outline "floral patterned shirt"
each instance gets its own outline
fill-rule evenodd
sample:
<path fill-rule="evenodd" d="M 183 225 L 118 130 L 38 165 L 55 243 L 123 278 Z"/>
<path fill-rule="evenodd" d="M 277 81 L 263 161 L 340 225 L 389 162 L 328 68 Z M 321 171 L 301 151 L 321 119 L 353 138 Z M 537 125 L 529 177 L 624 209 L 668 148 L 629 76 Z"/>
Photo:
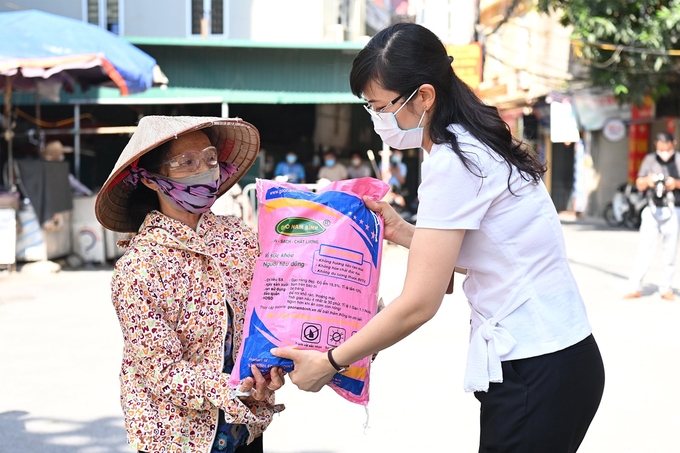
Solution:
<path fill-rule="evenodd" d="M 226 422 L 223 411 L 219 410 L 219 415 L 216 435 L 212 446 L 211 453 L 234 453 L 236 449 L 245 444 L 249 436 L 246 425 L 238 424 L 231 424 Z M 226 336 L 224 353 L 225 355 L 223 371 L 228 374 L 232 372 L 234 365 L 232 350 L 233 330 L 231 321 L 231 317 L 229 317 L 228 331 Z"/>
<path fill-rule="evenodd" d="M 267 427 L 275 413 L 283 410 L 283 405 L 274 405 L 274 398 L 249 406 L 242 403 L 228 383 L 229 375 L 223 372 L 225 341 L 228 332 L 230 311 L 233 315 L 233 350 L 237 351 L 241 344 L 245 310 L 258 249 L 257 236 L 237 218 L 217 216 L 209 212 L 202 215 L 195 231 L 185 224 L 154 211 L 147 216 L 138 233 L 130 241 L 126 253 L 117 261 L 112 280 L 112 300 L 123 332 L 124 350 L 120 375 L 122 404 L 129 443 L 135 449 L 147 452 L 209 452 L 217 429 L 219 410 L 223 411 L 226 424 L 246 424 L 249 443 Z"/>

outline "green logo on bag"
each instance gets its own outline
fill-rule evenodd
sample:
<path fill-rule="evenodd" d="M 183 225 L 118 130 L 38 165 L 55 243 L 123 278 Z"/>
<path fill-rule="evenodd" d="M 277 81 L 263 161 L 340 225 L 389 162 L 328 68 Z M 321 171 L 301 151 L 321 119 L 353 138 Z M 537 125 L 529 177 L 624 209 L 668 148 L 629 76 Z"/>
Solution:
<path fill-rule="evenodd" d="M 294 217 L 290 217 L 282 220 L 276 225 L 275 230 L 277 233 L 288 236 L 308 236 L 317 235 L 322 233 L 326 230 L 322 225 L 315 221 L 307 218 Z"/>

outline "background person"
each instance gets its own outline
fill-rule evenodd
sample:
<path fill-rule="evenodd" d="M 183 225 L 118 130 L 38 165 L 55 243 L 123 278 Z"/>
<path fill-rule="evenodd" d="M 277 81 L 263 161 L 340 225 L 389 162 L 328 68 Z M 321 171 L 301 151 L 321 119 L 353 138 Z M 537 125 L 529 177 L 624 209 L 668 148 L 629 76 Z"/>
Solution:
<path fill-rule="evenodd" d="M 274 405 L 273 392 L 284 384 L 281 369 L 273 368 L 267 380 L 253 367 L 254 378 L 245 379 L 238 394 L 228 383 L 234 356 L 240 345 L 249 289 L 259 251 L 257 237 L 239 218 L 213 215 L 209 210 L 216 198 L 224 193 L 246 173 L 258 156 L 259 134 L 252 125 L 237 119 L 147 116 L 142 119 L 97 197 L 95 209 L 98 221 L 109 230 L 134 233 L 124 255 L 117 261 L 111 284 L 112 300 L 123 333 L 124 349 L 120 375 L 121 397 L 129 444 L 141 452 L 263 452 L 262 433 L 282 407 Z"/>
<path fill-rule="evenodd" d="M 284 182 L 294 183 L 292 184 L 304 183 L 306 176 L 304 167 L 298 162 L 297 153 L 290 151 L 286 154 L 285 161 L 279 162 L 276 167 L 274 173 L 275 178 L 280 177 L 285 178 Z"/>
<path fill-rule="evenodd" d="M 53 140 L 45 144 L 44 149 L 40 153 L 40 157 L 45 160 L 50 161 L 58 161 L 60 162 L 65 160 L 64 153 L 73 153 L 74 148 L 69 146 L 64 146 L 61 141 L 57 140 Z"/>
<path fill-rule="evenodd" d="M 661 274 L 658 286 L 662 299 L 671 301 L 675 299 L 671 284 L 675 271 L 675 264 L 678 244 L 680 209 L 680 162 L 675 151 L 676 141 L 671 133 L 664 131 L 658 133 L 654 142 L 655 151 L 646 155 L 641 163 L 636 182 L 637 189 L 642 192 L 646 191 L 650 202 L 641 212 L 640 240 L 632 271 L 628 283 L 629 291 L 623 298 L 637 298 L 642 296 L 642 281 L 650 266 L 656 253 L 660 236 L 662 237 Z M 663 184 L 666 192 L 660 193 L 660 197 L 654 196 L 657 181 Z"/>
<path fill-rule="evenodd" d="M 274 179 L 275 161 L 274 156 L 264 149 L 260 149 L 260 154 L 264 157 L 262 165 L 262 171 L 264 179 Z"/>
<path fill-rule="evenodd" d="M 393 149 L 390 157 L 390 161 L 388 169 L 388 183 L 394 192 L 400 194 L 405 183 L 408 170 L 407 166 L 402 162 L 403 156 L 403 152 L 397 149 Z"/>
<path fill-rule="evenodd" d="M 276 355 L 294 360 L 294 369 L 288 376 L 301 390 L 319 391 L 341 368 L 399 342 L 436 315 L 456 265 L 468 271 L 463 287 L 471 309 L 471 332 L 464 388 L 474 392 L 481 404 L 479 452 L 576 452 L 599 406 L 604 386 L 604 369 L 597 344 L 593 338 L 584 303 L 570 269 L 557 212 L 542 181 L 543 165 L 514 138 L 495 107 L 484 104 L 455 74 L 444 46 L 432 32 L 417 24 L 399 23 L 378 32 L 355 58 L 349 80 L 352 92 L 368 101 L 366 108 L 373 118 L 374 129 L 388 146 L 401 149 L 421 147 L 431 156 L 423 164 L 416 227 L 404 221 L 388 203 L 366 200 L 368 206 L 384 215 L 386 239 L 409 248 L 408 266 L 402 293 L 346 342 L 325 353 L 312 350 L 274 349 Z M 436 366 L 425 369 L 423 379 L 445 381 L 448 377 L 436 375 Z M 446 345 L 441 345 L 442 357 L 446 357 Z"/>
<path fill-rule="evenodd" d="M 321 166 L 321 159 L 318 153 L 315 152 L 310 160 L 306 163 L 305 168 L 306 176 L 308 181 L 314 181 L 314 182 L 318 180 L 318 173 Z"/>
<path fill-rule="evenodd" d="M 352 179 L 372 176 L 372 171 L 370 167 L 362 160 L 361 155 L 357 152 L 353 152 L 350 158 L 350 164 L 347 168 L 348 178 Z"/>
<path fill-rule="evenodd" d="M 404 196 L 404 187 L 408 170 L 406 164 L 402 163 L 403 156 L 403 152 L 397 149 L 391 148 L 391 154 L 389 160 L 389 165 L 384 178 L 390 187 L 390 191 L 386 198 L 387 201 L 401 211 L 406 207 L 406 202 Z"/>
<path fill-rule="evenodd" d="M 318 178 L 320 180 L 324 179 L 331 182 L 348 179 L 348 175 L 347 168 L 337 160 L 337 155 L 333 151 L 324 152 L 324 165 L 319 169 Z"/>

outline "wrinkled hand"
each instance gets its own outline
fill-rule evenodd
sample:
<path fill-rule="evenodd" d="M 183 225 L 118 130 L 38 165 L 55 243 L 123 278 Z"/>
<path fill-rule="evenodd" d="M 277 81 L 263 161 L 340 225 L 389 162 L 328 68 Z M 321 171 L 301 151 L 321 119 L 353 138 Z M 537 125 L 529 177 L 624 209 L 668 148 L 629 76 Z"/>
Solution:
<path fill-rule="evenodd" d="M 273 367 L 270 372 L 269 379 L 266 379 L 255 365 L 251 365 L 251 370 L 254 376 L 245 378 L 239 390 L 242 392 L 251 392 L 250 396 L 239 397 L 243 403 L 247 405 L 268 399 L 274 391 L 282 387 L 285 382 L 284 376 L 285 374 L 284 370 L 279 367 Z"/>
<path fill-rule="evenodd" d="M 331 380 L 336 373 L 336 371 L 327 359 L 326 353 L 310 350 L 299 350 L 291 348 L 275 348 L 270 351 L 275 356 L 292 360 L 294 363 L 294 370 L 288 374 L 292 382 L 301 390 L 313 392 L 318 392 L 327 383 Z"/>
<path fill-rule="evenodd" d="M 382 216 L 384 220 L 384 238 L 390 241 L 396 242 L 397 233 L 400 227 L 407 223 L 396 211 L 390 204 L 384 201 L 375 201 L 364 195 L 363 200 L 368 208 Z"/>

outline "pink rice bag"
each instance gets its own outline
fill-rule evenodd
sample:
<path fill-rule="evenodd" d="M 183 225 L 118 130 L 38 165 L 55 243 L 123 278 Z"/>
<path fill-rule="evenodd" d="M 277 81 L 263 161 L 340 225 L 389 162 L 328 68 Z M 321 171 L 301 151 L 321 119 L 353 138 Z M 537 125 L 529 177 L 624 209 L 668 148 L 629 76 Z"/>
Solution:
<path fill-rule="evenodd" d="M 272 366 L 278 366 L 289 372 L 293 369 L 292 361 L 271 355 L 270 348 L 291 346 L 301 349 L 314 349 L 324 352 L 339 345 L 365 325 L 376 314 L 383 238 L 383 219 L 365 206 L 361 196 L 365 195 L 377 200 L 382 199 L 389 190 L 388 185 L 374 178 L 361 178 L 334 182 L 314 194 L 304 186 L 259 179 L 257 185 L 259 243 L 261 254 L 256 265 L 245 318 L 244 339 L 238 352 L 229 383 L 235 387 L 245 378 L 252 375 L 250 367 L 253 363 L 266 376 Z M 335 375 L 329 386 L 349 401 L 364 405 L 368 403 L 368 393 L 370 358 L 365 358 L 351 365 L 347 372 Z"/>

